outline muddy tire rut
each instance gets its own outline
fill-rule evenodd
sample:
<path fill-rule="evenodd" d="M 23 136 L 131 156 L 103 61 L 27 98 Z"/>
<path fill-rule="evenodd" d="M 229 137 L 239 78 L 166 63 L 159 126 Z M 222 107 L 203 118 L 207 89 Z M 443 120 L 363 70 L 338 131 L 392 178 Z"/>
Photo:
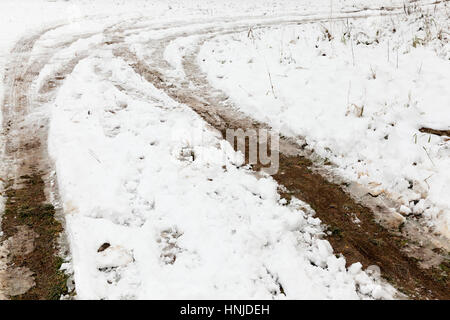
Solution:
<path fill-rule="evenodd" d="M 46 62 L 44 57 L 38 61 L 31 61 L 31 52 L 36 41 L 45 33 L 59 26 L 55 26 L 35 35 L 20 41 L 12 51 L 8 70 L 5 79 L 6 92 L 2 107 L 3 117 L 3 129 L 6 136 L 5 140 L 4 159 L 7 165 L 5 188 L 6 203 L 1 225 L 3 233 L 1 242 L 4 252 L 3 259 L 5 266 L 0 272 L 1 294 L 3 298 L 20 299 L 58 299 L 63 294 L 67 293 L 66 276 L 59 270 L 63 259 L 58 257 L 57 241 L 63 229 L 62 225 L 55 217 L 55 209 L 49 199 L 47 187 L 51 180 L 52 165 L 47 154 L 47 135 L 48 119 L 39 117 L 40 107 L 34 105 L 33 97 L 30 92 L 32 82 L 39 74 Z"/>
<path fill-rule="evenodd" d="M 34 61 L 31 53 L 36 42 L 46 33 L 63 25 L 56 25 L 37 34 L 20 40 L 11 53 L 11 60 L 4 80 L 7 91 L 2 106 L 5 141 L 3 156 L 6 166 L 4 185 L 5 207 L 1 223 L 2 236 L 0 240 L 1 253 L 0 262 L 0 299 L 55 300 L 68 293 L 67 283 L 68 277 L 60 268 L 63 262 L 61 255 L 64 245 L 63 220 L 59 209 L 53 205 L 59 201 L 56 179 L 53 164 L 48 155 L 47 142 L 49 119 L 44 116 L 46 105 L 54 97 L 53 93 L 84 55 L 80 55 L 67 62 L 64 66 L 48 77 L 37 95 L 32 93 L 32 85 L 44 67 L 50 60 L 55 51 L 66 48 L 79 39 L 86 36 L 81 35 L 63 43 L 53 51 L 46 52 Z"/>

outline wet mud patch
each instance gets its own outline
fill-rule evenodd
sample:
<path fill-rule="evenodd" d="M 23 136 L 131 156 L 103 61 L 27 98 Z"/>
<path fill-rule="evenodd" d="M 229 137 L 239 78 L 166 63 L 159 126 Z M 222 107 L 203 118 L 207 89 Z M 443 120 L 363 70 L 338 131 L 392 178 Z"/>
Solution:
<path fill-rule="evenodd" d="M 404 252 L 403 247 L 408 240 L 399 233 L 387 230 L 377 222 L 373 213 L 370 209 L 358 203 L 338 185 L 328 181 L 319 174 L 312 171 L 312 162 L 305 158 L 280 155 L 280 171 L 272 177 L 279 183 L 284 186 L 287 190 L 280 192 L 281 196 L 289 201 L 293 196 L 308 203 L 314 210 L 323 223 L 328 226 L 327 239 L 331 244 L 336 254 L 342 254 L 346 258 L 347 266 L 356 262 L 361 262 L 365 268 L 371 265 L 377 265 L 381 270 L 381 275 L 400 291 L 415 299 L 450 299 L 448 275 L 441 267 L 449 262 L 444 262 L 437 268 L 424 269 L 420 267 L 417 259 L 410 257 Z M 356 217 L 358 222 L 354 222 Z"/>
<path fill-rule="evenodd" d="M 61 223 L 55 219 L 55 210 L 52 204 L 46 203 L 46 198 L 44 192 L 45 184 L 40 174 L 21 176 L 16 182 L 16 187 L 10 180 L 6 188 L 6 203 L 1 227 L 3 231 L 2 242 L 9 241 L 7 274 L 16 276 L 11 278 L 10 284 L 7 293 L 10 299 L 27 300 L 56 300 L 68 293 L 67 282 L 67 276 L 60 269 L 64 260 L 58 256 L 57 241 L 59 235 L 63 230 Z M 29 290 L 24 286 L 20 288 L 13 288 L 16 280 L 24 277 L 31 277 L 32 281 Z M 10 241 L 18 237 L 17 241 Z"/>

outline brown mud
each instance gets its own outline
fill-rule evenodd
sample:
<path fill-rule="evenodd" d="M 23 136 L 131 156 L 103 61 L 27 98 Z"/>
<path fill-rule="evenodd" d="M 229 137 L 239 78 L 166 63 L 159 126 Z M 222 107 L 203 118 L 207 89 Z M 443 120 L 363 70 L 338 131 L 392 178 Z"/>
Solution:
<path fill-rule="evenodd" d="M 67 292 L 67 276 L 60 270 L 63 260 L 59 255 L 59 241 L 62 235 L 63 226 L 50 199 L 58 196 L 52 171 L 53 165 L 48 156 L 47 145 L 48 119 L 41 116 L 42 106 L 48 100 L 45 94 L 50 94 L 50 89 L 37 95 L 32 94 L 32 84 L 51 57 L 51 53 L 41 55 L 38 60 L 33 60 L 31 54 L 35 44 L 43 34 L 60 26 L 59 25 L 20 40 L 11 53 L 11 60 L 4 80 L 6 92 L 2 107 L 3 119 L 3 131 L 5 135 L 5 147 L 3 156 L 6 164 L 5 207 L 1 223 L 2 236 L 0 242 L 3 254 L 0 258 L 2 267 L 0 271 L 0 298 L 41 300 L 46 299 L 58 299 Z M 72 69 L 68 68 L 66 72 L 70 73 Z M 66 46 L 75 41 L 69 42 L 65 43 Z"/>
<path fill-rule="evenodd" d="M 60 269 L 63 259 L 58 256 L 57 241 L 59 235 L 63 230 L 62 225 L 55 218 L 55 210 L 52 204 L 47 203 L 44 191 L 44 182 L 40 174 L 36 173 L 31 176 L 21 176 L 21 186 L 17 188 L 12 187 L 12 181 L 6 191 L 7 200 L 2 222 L 3 240 L 12 239 L 23 233 L 22 237 L 15 242 L 17 247 L 13 246 L 14 241 L 10 241 L 10 252 L 9 265 L 16 270 L 28 270 L 28 276 L 32 275 L 32 285 L 18 286 L 14 278 L 10 278 L 8 295 L 13 299 L 26 300 L 35 300 L 46 299 L 55 300 L 68 293 L 66 276 Z"/>
<path fill-rule="evenodd" d="M 400 291 L 415 299 L 450 299 L 449 282 L 447 271 L 449 266 L 448 261 L 441 264 L 439 268 L 421 268 L 417 259 L 409 256 L 402 250 L 409 240 L 399 233 L 390 231 L 377 222 L 373 213 L 370 209 L 357 202 L 339 186 L 324 179 L 320 174 L 314 172 L 309 168 L 313 165 L 308 159 L 300 157 L 287 157 L 280 154 L 280 172 L 272 177 L 288 191 L 280 193 L 282 197 L 289 199 L 295 197 L 308 203 L 315 211 L 317 216 L 328 226 L 329 234 L 327 238 L 336 253 L 342 253 L 346 259 L 348 265 L 359 261 L 366 267 L 373 265 L 380 267 L 382 276 L 392 284 Z M 358 219 L 358 223 L 354 223 L 355 219 Z"/>

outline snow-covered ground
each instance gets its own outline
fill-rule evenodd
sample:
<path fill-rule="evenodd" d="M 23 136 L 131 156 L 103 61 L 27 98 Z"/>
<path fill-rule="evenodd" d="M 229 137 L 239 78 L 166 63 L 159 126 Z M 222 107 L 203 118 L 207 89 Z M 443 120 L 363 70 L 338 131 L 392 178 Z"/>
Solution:
<path fill-rule="evenodd" d="M 203 121 L 187 107 L 179 105 L 147 83 L 121 60 L 100 52 L 78 64 L 60 90 L 54 106 L 50 134 L 50 151 L 55 159 L 61 195 L 63 199 L 72 251 L 77 295 L 83 298 L 285 298 L 279 289 L 281 285 L 287 298 L 356 298 L 360 297 L 389 298 L 394 291 L 371 281 L 357 263 L 346 271 L 344 258 L 335 256 L 328 242 L 320 239 L 322 228 L 307 205 L 299 201 L 287 206 L 280 200 L 275 182 L 270 178 L 257 178 L 249 170 L 235 167 L 242 161 L 229 145 L 208 129 Z M 96 252 L 105 242 L 112 246 L 101 252 Z M 135 93 L 130 96 L 118 88 Z"/>
<path fill-rule="evenodd" d="M 100 45 L 107 40 L 102 31 L 117 22 L 135 19 L 141 23 L 160 23 L 241 15 L 258 17 L 312 13 L 324 16 L 366 7 L 401 6 L 404 1 L 312 1 L 219 1 L 75 0 L 69 1 L 5 0 L 0 2 L 0 75 L 3 79 L 9 52 L 20 36 L 54 26 L 62 25 L 44 34 L 35 44 L 32 61 L 61 43 L 75 41 L 54 54 L 36 78 L 32 88 L 37 96 L 50 75 L 76 56 L 74 68 L 45 108 L 44 115 L 50 119 L 49 152 L 54 161 L 71 253 L 65 266 L 74 276 L 77 297 L 81 299 L 148 298 L 297 298 L 312 299 L 394 298 L 395 290 L 356 264 L 345 269 L 345 258 L 335 255 L 328 241 L 322 239 L 324 227 L 307 204 L 295 200 L 288 205 L 279 198 L 276 184 L 271 177 L 257 177 L 247 168 L 241 167 L 242 158 L 187 106 L 178 104 L 134 72 L 128 64 Z M 420 125 L 441 129 L 448 127 L 450 94 L 446 85 L 449 81 L 448 32 L 448 15 L 446 11 L 432 12 L 433 21 L 428 21 L 414 13 L 410 16 L 258 29 L 214 38 L 201 47 L 199 62 L 212 84 L 225 91 L 242 111 L 277 128 L 286 135 L 303 135 L 312 149 L 335 164 L 337 172 L 346 178 L 384 190 L 404 202 L 403 211 L 421 213 L 443 233 L 448 232 L 450 200 L 444 189 L 448 184 L 450 170 L 448 140 L 418 132 Z M 169 46 L 165 56 L 182 73 L 177 54 L 196 37 Z M 164 30 L 135 35 L 139 41 L 164 35 Z M 189 32 L 189 25 L 179 30 Z"/>
<path fill-rule="evenodd" d="M 198 60 L 210 81 L 233 99 L 236 107 L 260 121 L 269 123 L 285 135 L 305 137 L 308 148 L 336 166 L 335 171 L 341 176 L 369 187 L 374 194 L 385 193 L 400 203 L 399 212 L 406 215 L 411 213 L 425 217 L 427 223 L 450 238 L 450 200 L 448 188 L 450 184 L 450 155 L 449 138 L 418 132 L 421 127 L 450 130 L 450 79 L 449 8 L 446 4 L 392 17 L 341 21 L 256 29 L 236 34 L 215 37 L 202 47 Z"/>

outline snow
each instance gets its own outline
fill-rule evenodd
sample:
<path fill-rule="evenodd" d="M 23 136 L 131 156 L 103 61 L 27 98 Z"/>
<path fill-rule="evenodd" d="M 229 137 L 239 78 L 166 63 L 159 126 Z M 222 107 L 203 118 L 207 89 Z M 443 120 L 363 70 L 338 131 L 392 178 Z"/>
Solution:
<path fill-rule="evenodd" d="M 187 106 L 177 103 L 140 77 L 125 62 L 98 46 L 105 40 L 102 31 L 117 22 L 133 20 L 138 24 L 181 22 L 178 30 L 153 30 L 128 36 L 132 49 L 150 54 L 139 42 L 161 38 L 171 32 L 189 32 L 198 27 L 185 22 L 193 21 L 214 26 L 216 17 L 243 15 L 257 23 L 261 16 L 279 17 L 283 14 L 313 14 L 324 17 L 342 10 L 357 10 L 368 5 L 365 1 L 218 1 L 74 0 L 70 1 L 6 0 L 0 2 L 1 28 L 0 41 L 0 78 L 4 76 L 11 48 L 24 35 L 54 26 L 38 40 L 31 57 L 39 61 L 40 54 L 69 42 L 52 56 L 32 85 L 36 95 L 50 75 L 66 65 L 69 58 L 78 57 L 74 68 L 41 113 L 50 119 L 49 152 L 54 161 L 71 253 L 63 267 L 74 276 L 77 299 L 219 299 L 392 299 L 397 292 L 375 273 L 363 269 L 359 262 L 345 268 L 345 257 L 335 255 L 329 242 L 323 239 L 324 227 L 307 204 L 295 199 L 288 205 L 279 196 L 277 183 L 268 176 L 257 176 L 248 168 L 242 166 L 243 158 Z M 325 41 L 322 26 L 315 24 L 253 30 L 255 37 L 249 40 L 247 32 L 213 38 L 202 47 L 199 62 L 212 84 L 225 91 L 243 111 L 289 135 L 302 135 L 316 152 L 336 164 L 336 171 L 346 178 L 377 187 L 403 200 L 400 212 L 422 214 L 444 234 L 449 222 L 448 212 L 449 200 L 444 188 L 449 182 L 448 141 L 416 132 L 421 124 L 444 129 L 448 122 L 448 42 L 434 40 L 413 48 L 414 35 L 421 20 L 412 21 L 410 16 L 406 21 L 393 21 L 399 32 L 375 34 L 385 20 L 351 21 L 352 29 L 366 32 L 369 40 L 378 39 L 380 43 L 366 46 L 353 44 L 354 62 L 349 42 L 339 42 L 345 27 L 339 23 L 332 24 L 333 41 Z M 178 38 L 168 46 L 164 56 L 174 68 L 174 76 L 184 78 L 181 57 L 199 37 Z M 403 1 L 371 0 L 369 6 L 402 5 Z M 268 87 L 268 69 L 274 80 L 274 95 Z M 386 60 L 387 40 L 390 46 L 390 60 Z M 428 35 L 416 34 L 422 40 Z M 399 51 L 399 67 L 395 58 Z M 106 243 L 111 246 L 98 250 Z M 4 90 L 0 82 L 0 96 Z"/>
<path fill-rule="evenodd" d="M 230 96 L 240 110 L 290 136 L 301 136 L 306 139 L 309 149 L 335 165 L 338 175 L 372 188 L 375 195 L 384 192 L 401 204 L 400 212 L 422 214 L 427 224 L 448 237 L 450 236 L 450 199 L 447 188 L 450 181 L 450 152 L 448 138 L 418 132 L 421 127 L 448 130 L 450 121 L 450 92 L 448 88 L 450 77 L 448 30 L 447 12 L 442 7 L 437 10 L 433 8 L 407 16 L 340 21 L 257 29 L 236 34 L 215 37 L 203 46 L 198 59 L 210 82 Z M 413 45 L 418 38 L 424 45 Z M 270 77 L 274 88 L 272 93 Z"/>
<path fill-rule="evenodd" d="M 53 108 L 49 142 L 50 151 L 55 160 L 72 253 L 72 261 L 78 299 L 169 298 L 191 298 L 195 299 L 218 298 L 317 298 L 322 299 L 391 298 L 395 290 L 374 280 L 362 270 L 346 271 L 344 258 L 335 256 L 329 243 L 322 239 L 322 228 L 311 209 L 301 209 L 307 205 L 299 201 L 286 207 L 280 200 L 276 183 L 269 177 L 258 178 L 248 169 L 236 166 L 240 157 L 190 109 L 173 101 L 134 73 L 126 63 L 103 52 L 96 52 L 93 56 L 81 61 L 60 89 Z M 103 243 L 112 244 L 106 250 L 96 252 Z M 124 88 L 137 94 L 130 96 L 117 88 Z M 278 283 L 282 284 L 286 297 L 281 294 Z M 356 288 L 365 288 L 363 294 Z M 190 128 L 197 128 L 193 135 Z"/>

